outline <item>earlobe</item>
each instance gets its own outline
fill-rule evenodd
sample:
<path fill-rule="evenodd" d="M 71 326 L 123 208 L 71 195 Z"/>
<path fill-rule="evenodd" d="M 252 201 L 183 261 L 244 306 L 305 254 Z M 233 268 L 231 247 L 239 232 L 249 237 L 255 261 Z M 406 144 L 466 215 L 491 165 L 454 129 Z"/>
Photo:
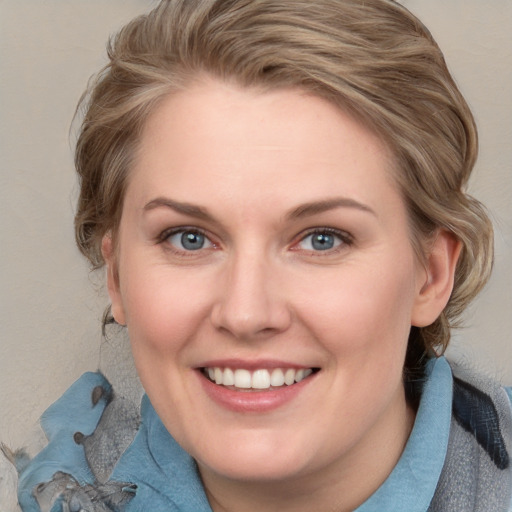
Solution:
<path fill-rule="evenodd" d="M 121 293 L 120 294 L 119 276 L 116 257 L 112 239 L 110 234 L 105 234 L 102 240 L 101 250 L 106 266 L 106 272 L 107 288 L 111 304 L 111 312 L 116 322 L 121 325 L 126 325 L 124 310 Z"/>
<path fill-rule="evenodd" d="M 441 229 L 432 245 L 421 277 L 418 282 L 415 302 L 412 314 L 411 325 L 418 327 L 424 327 L 433 323 L 439 316 L 447 304 L 453 289 L 456 266 L 462 246 L 460 241 L 450 232 Z"/>

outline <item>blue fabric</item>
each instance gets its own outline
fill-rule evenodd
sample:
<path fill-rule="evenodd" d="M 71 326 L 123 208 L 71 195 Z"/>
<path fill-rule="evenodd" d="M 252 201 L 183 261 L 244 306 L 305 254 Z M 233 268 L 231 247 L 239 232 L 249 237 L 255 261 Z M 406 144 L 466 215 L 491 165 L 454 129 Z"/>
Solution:
<path fill-rule="evenodd" d="M 153 512 L 212 512 L 205 494 L 194 460 L 176 442 L 167 431 L 151 404 L 146 395 L 142 402 L 141 414 L 142 418 L 142 425 L 132 444 L 123 455 L 117 465 L 112 476 L 113 480 L 137 483 L 138 488 L 135 496 L 126 507 L 127 512 L 141 512 L 149 510 Z"/>
<path fill-rule="evenodd" d="M 110 384 L 100 373 L 86 373 L 68 389 L 62 397 L 45 411 L 41 419 L 41 425 L 49 441 L 47 446 L 32 460 L 27 468 L 20 473 L 18 499 L 23 512 L 40 512 L 40 509 L 32 494 L 32 490 L 37 484 L 51 480 L 54 473 L 58 471 L 72 474 L 81 485 L 94 482 L 94 478 L 87 463 L 82 446 L 77 445 L 74 441 L 73 435 L 78 432 L 88 435 L 93 433 L 106 405 L 106 401 L 102 398 L 94 405 L 91 398 L 93 389 L 99 385 L 110 391 Z"/>

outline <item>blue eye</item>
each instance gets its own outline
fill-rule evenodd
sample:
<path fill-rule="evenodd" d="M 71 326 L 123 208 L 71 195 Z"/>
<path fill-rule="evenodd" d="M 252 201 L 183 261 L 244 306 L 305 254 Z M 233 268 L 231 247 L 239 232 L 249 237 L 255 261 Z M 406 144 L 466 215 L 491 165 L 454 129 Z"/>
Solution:
<path fill-rule="evenodd" d="M 299 247 L 304 250 L 311 251 L 326 251 L 334 249 L 341 245 L 344 241 L 340 235 L 323 230 L 321 230 L 312 232 L 304 237 L 299 243 Z"/>
<path fill-rule="evenodd" d="M 181 230 L 170 234 L 167 238 L 168 242 L 180 250 L 187 251 L 196 251 L 207 248 L 212 247 L 211 241 L 202 233 L 195 230 Z"/>

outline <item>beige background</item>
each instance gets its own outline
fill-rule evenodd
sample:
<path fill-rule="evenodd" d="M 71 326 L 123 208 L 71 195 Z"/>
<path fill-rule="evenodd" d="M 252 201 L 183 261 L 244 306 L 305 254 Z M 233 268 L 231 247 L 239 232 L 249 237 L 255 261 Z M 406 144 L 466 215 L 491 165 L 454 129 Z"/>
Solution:
<path fill-rule="evenodd" d="M 16 448 L 26 442 L 41 413 L 83 372 L 100 367 L 100 317 L 106 301 L 101 288 L 102 272 L 92 276 L 74 246 L 72 220 L 76 191 L 69 129 L 75 106 L 88 78 L 103 63 L 106 38 L 122 24 L 154 3 L 148 0 L 0 0 L 0 326 L 0 439 Z M 495 274 L 489 286 L 468 312 L 465 330 L 456 333 L 451 355 L 468 359 L 512 385 L 512 0 L 449 0 L 403 0 L 404 4 L 423 19 L 444 50 L 448 63 L 474 111 L 480 129 L 481 154 L 471 186 L 472 192 L 489 206 L 497 230 Z"/>

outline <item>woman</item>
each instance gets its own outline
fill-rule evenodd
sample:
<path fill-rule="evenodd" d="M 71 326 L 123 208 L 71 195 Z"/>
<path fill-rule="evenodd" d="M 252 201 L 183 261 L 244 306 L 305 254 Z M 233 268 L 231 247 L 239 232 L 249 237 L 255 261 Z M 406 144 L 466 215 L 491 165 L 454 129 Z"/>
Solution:
<path fill-rule="evenodd" d="M 492 229 L 481 205 L 463 192 L 476 158 L 476 131 L 472 115 L 445 66 L 441 52 L 425 28 L 406 9 L 388 0 L 200 1 L 169 0 L 127 25 L 109 47 L 110 61 L 84 99 L 85 114 L 75 154 L 81 185 L 76 222 L 77 244 L 96 269 L 106 265 L 111 311 L 105 319 L 127 327 L 138 372 L 147 395 L 141 407 L 141 426 L 100 374 L 86 374 L 42 418 L 51 443 L 21 471 L 19 500 L 23 510 L 178 510 L 182 511 L 327 510 L 344 511 L 507 510 L 511 502 L 510 452 L 512 420 L 507 393 L 496 384 L 451 368 L 441 354 L 449 342 L 449 328 L 487 280 L 492 262 Z"/>

